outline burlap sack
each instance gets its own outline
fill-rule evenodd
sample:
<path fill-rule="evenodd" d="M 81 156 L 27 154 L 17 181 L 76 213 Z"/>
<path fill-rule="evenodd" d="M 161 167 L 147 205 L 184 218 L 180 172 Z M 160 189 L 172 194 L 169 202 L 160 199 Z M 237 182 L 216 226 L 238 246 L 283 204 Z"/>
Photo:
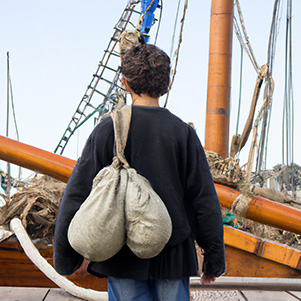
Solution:
<path fill-rule="evenodd" d="M 129 168 L 131 169 L 127 169 L 128 175 L 128 182 L 126 194 L 125 208 L 126 220 L 126 242 L 128 246 L 135 255 L 140 258 L 150 258 L 159 254 L 170 238 L 172 231 L 172 223 L 168 212 L 163 202 L 153 189 L 147 179 L 137 173 L 135 169 Z"/>
<path fill-rule="evenodd" d="M 68 239 L 72 247 L 80 254 L 92 261 L 103 261 L 113 256 L 121 249 L 125 242 L 136 256 L 143 258 L 150 258 L 156 256 L 164 247 L 170 238 L 172 231 L 172 225 L 170 217 L 164 203 L 152 188 L 148 180 L 136 173 L 136 170 L 130 167 L 124 155 L 124 151 L 126 144 L 131 118 L 131 106 L 124 106 L 122 109 L 113 111 L 111 115 L 113 120 L 115 136 L 116 155 L 111 166 L 104 168 L 98 173 L 93 182 L 93 186 L 90 194 L 73 218 L 69 226 L 68 233 Z"/>
<path fill-rule="evenodd" d="M 127 186 L 127 180 L 128 176 L 126 170 L 110 166 L 103 169 L 98 173 L 93 182 L 93 187 L 90 194 L 72 219 L 68 229 L 68 240 L 74 250 L 75 250 L 85 258 L 96 262 L 105 260 L 115 255 L 121 249 L 125 242 L 125 228 L 124 203 Z"/>

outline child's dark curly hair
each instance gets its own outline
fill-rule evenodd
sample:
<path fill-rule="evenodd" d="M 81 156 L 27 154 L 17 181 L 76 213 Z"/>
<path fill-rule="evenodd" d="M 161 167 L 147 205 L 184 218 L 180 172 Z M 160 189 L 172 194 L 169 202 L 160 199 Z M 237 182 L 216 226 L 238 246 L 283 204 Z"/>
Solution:
<path fill-rule="evenodd" d="M 145 94 L 153 98 L 157 98 L 163 95 L 167 92 L 170 80 L 170 60 L 167 54 L 157 47 L 150 44 L 141 44 L 130 49 L 123 54 L 121 58 L 121 68 L 124 78 L 126 79 L 131 90 L 138 95 Z"/>

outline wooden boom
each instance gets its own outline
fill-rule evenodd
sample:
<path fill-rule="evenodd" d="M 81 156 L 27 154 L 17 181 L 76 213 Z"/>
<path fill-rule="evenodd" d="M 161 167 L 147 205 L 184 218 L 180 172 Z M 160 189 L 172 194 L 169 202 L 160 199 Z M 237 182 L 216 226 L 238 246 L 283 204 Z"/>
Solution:
<path fill-rule="evenodd" d="M 43 174 L 48 175 L 63 182 L 67 182 L 71 174 L 75 164 L 75 161 L 59 155 L 25 144 L 19 142 L 5 137 L 0 135 L 0 159 L 32 170 Z"/>
<path fill-rule="evenodd" d="M 4 160 L 23 167 L 28 168 L 40 173 L 45 174 L 62 181 L 67 182 L 72 172 L 75 162 L 75 161 L 59 155 L 27 145 L 5 137 L 0 136 L 0 159 Z M 274 202 L 262 197 L 256 196 L 250 199 L 244 211 L 245 212 L 244 217 L 265 224 L 296 233 L 301 234 L 301 211 L 297 209 L 289 207 L 279 203 Z M 230 208 L 235 200 L 241 195 L 238 191 L 223 185 L 215 184 L 216 190 L 222 207 Z"/>

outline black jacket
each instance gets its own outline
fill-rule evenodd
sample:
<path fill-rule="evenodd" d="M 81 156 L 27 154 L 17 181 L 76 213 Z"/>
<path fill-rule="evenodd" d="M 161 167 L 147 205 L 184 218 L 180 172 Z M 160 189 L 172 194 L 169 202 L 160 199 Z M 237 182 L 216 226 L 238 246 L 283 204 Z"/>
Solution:
<path fill-rule="evenodd" d="M 116 255 L 104 263 L 92 263 L 88 270 L 97 276 L 106 275 L 139 279 L 156 278 L 179 278 L 195 275 L 197 271 L 195 251 L 193 243 L 194 238 L 205 253 L 204 272 L 219 277 L 225 270 L 225 261 L 222 217 L 219 203 L 203 148 L 194 129 L 172 114 L 166 109 L 154 107 L 133 106 L 131 123 L 125 155 L 131 167 L 150 181 L 151 185 L 164 202 L 172 219 L 173 231 L 170 240 L 164 250 L 155 258 L 148 260 L 141 260 L 134 256 L 126 246 Z M 94 130 L 89 138 L 66 187 L 57 217 L 54 241 L 54 265 L 59 274 L 72 274 L 81 265 L 83 258 L 73 250 L 67 239 L 67 230 L 72 217 L 89 194 L 92 186 L 92 181 L 100 169 L 111 164 L 113 156 L 114 135 L 112 119 L 108 118 L 101 122 Z M 175 271 L 173 264 L 183 266 Z"/>

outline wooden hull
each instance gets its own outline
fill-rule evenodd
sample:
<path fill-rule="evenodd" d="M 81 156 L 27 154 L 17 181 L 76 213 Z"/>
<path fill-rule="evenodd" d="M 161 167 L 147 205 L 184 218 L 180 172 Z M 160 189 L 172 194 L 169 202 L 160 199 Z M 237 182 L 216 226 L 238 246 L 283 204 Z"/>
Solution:
<path fill-rule="evenodd" d="M 226 276 L 249 277 L 260 277 L 283 278 L 301 278 L 301 251 L 279 243 L 261 238 L 256 236 L 230 227 L 224 226 L 224 235 L 226 251 L 226 261 L 227 267 Z"/>
<path fill-rule="evenodd" d="M 301 271 L 289 267 L 267 259 L 259 257 L 254 254 L 237 249 L 226 245 L 226 260 L 227 270 L 225 276 L 240 277 L 251 277 L 274 278 L 301 278 Z"/>
<path fill-rule="evenodd" d="M 9 286 L 32 287 L 57 287 L 55 283 L 48 279 L 30 260 L 23 251 L 23 250 L 16 238 L 10 238 L 0 243 L 0 286 Z M 85 270 L 85 263 L 81 269 L 76 272 L 72 276 L 68 276 L 69 279 L 79 286 L 87 288 L 91 288 L 96 290 L 103 291 L 107 291 L 107 282 L 106 278 L 100 279 L 89 274 Z M 44 258 L 52 265 L 52 260 L 53 250 L 52 246 L 47 245 L 47 241 L 42 241 L 35 244 Z"/>
<path fill-rule="evenodd" d="M 287 246 L 263 239 L 236 229 L 224 226 L 225 234 L 226 256 L 227 267 L 226 276 L 247 277 L 296 278 L 301 278 L 301 252 Z M 56 287 L 56 285 L 43 274 L 30 260 L 26 255 L 16 238 L 10 238 L 0 243 L 0 286 L 40 287 Z M 68 278 L 76 284 L 83 287 L 103 291 L 107 291 L 107 279 L 100 279 L 89 274 L 86 271 L 87 262 L 85 262 L 81 269 Z M 45 241 L 40 241 L 35 244 L 44 258 L 52 265 L 53 248 Z M 200 261 L 203 257 L 198 251 Z"/>

